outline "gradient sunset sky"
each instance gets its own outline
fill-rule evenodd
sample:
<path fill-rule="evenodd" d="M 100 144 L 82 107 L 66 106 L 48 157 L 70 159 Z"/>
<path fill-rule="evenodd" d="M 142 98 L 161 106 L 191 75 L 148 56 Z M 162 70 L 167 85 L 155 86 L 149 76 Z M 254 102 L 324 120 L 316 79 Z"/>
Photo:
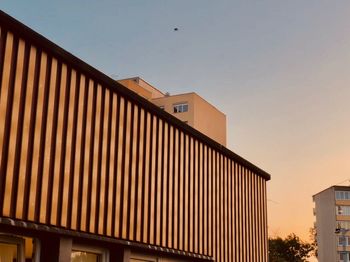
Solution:
<path fill-rule="evenodd" d="M 70 52 L 113 78 L 139 76 L 163 91 L 173 94 L 195 91 L 227 115 L 228 125 L 228 147 L 232 150 L 271 174 L 273 179 L 268 182 L 268 223 L 271 236 L 284 236 L 292 231 L 306 240 L 314 221 L 312 195 L 334 184 L 349 185 L 350 173 L 350 1 L 294 0 L 235 1 L 191 0 L 116 0 L 32 1 L 1 0 L 1 9 Z"/>

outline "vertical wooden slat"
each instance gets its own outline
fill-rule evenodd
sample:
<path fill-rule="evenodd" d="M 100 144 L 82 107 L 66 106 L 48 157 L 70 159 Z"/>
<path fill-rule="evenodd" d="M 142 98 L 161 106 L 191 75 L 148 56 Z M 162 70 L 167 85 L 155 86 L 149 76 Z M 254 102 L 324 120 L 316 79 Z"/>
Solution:
<path fill-rule="evenodd" d="M 161 207 L 161 219 L 160 223 L 161 237 L 160 241 L 162 246 L 167 246 L 167 233 L 169 222 L 167 214 L 168 214 L 167 209 L 168 201 L 169 203 L 168 194 L 169 189 L 168 182 L 168 169 L 169 165 L 168 160 L 169 138 L 168 128 L 168 124 L 164 122 L 163 129 L 163 135 L 162 154 L 163 158 L 162 165 L 162 174 L 161 197 L 160 201 Z"/>
<path fill-rule="evenodd" d="M 208 252 L 209 256 L 212 256 L 213 252 L 212 250 L 213 236 L 213 196 L 213 180 L 212 163 L 211 158 L 212 160 L 212 151 L 209 147 L 208 150 L 207 158 L 208 166 L 208 193 L 209 191 L 208 198 L 208 214 L 207 212 L 208 218 Z"/>
<path fill-rule="evenodd" d="M 112 235 L 116 237 L 119 236 L 119 219 L 117 219 L 120 214 L 120 205 L 119 201 L 120 197 L 120 179 L 121 173 L 120 171 L 121 165 L 120 161 L 121 157 L 121 152 L 119 152 L 120 145 L 121 145 L 120 141 L 120 137 L 122 137 L 122 131 L 121 129 L 123 121 L 123 113 L 124 100 L 119 96 L 117 96 L 116 101 L 116 106 L 115 104 L 116 109 L 115 134 L 115 150 L 113 162 L 114 164 L 114 171 L 113 175 L 114 179 L 113 187 L 112 200 L 113 198 L 112 207 L 112 225 L 111 229 Z"/>
<path fill-rule="evenodd" d="M 78 198 L 77 191 L 79 187 L 78 180 L 80 172 L 79 166 L 81 143 L 81 136 L 77 137 L 77 131 L 82 126 L 78 126 L 78 122 L 80 123 L 82 111 L 80 105 L 85 104 L 83 99 L 79 100 L 80 94 L 84 92 L 80 86 L 80 75 L 73 69 L 71 75 L 70 92 L 70 100 L 72 102 L 69 108 L 68 125 L 68 133 L 71 133 L 72 138 L 68 142 L 66 161 L 66 167 L 65 172 L 69 173 L 69 187 L 68 192 L 64 200 L 63 207 L 64 212 L 67 212 L 67 227 L 70 228 L 74 226 L 76 230 L 76 223 L 72 223 L 73 212 L 76 211 L 76 205 L 75 205 Z M 76 212 L 74 214 L 76 219 Z"/>
<path fill-rule="evenodd" d="M 203 144 L 198 142 L 198 153 L 199 151 L 198 160 L 198 172 L 199 176 L 198 180 L 199 194 L 199 207 L 198 212 L 199 210 L 198 218 L 199 224 L 198 222 L 198 227 L 197 231 L 198 235 L 198 244 L 199 246 L 197 251 L 200 255 L 204 253 L 204 241 L 205 243 L 204 236 L 204 218 L 203 214 L 204 210 L 204 190 L 203 169 L 204 165 L 203 160 Z"/>
<path fill-rule="evenodd" d="M 190 166 L 190 145 L 189 136 L 185 134 L 184 139 L 184 148 L 183 146 L 184 154 L 184 164 L 184 193 L 185 197 L 184 204 L 184 220 L 183 224 L 184 228 L 184 249 L 185 251 L 189 251 L 189 243 L 190 239 L 189 228 L 190 221 L 189 220 L 189 195 L 190 183 L 189 185 L 190 179 L 190 170 L 189 172 Z"/>
<path fill-rule="evenodd" d="M 108 236 L 112 236 L 114 232 L 113 231 L 113 219 L 114 221 L 113 211 L 115 208 L 114 202 L 115 200 L 114 193 L 114 189 L 116 184 L 115 175 L 115 169 L 116 143 L 117 137 L 116 132 L 117 126 L 116 128 L 117 122 L 117 97 L 115 94 L 111 94 L 110 96 L 112 100 L 110 105 L 111 109 L 111 118 L 110 126 L 111 124 L 110 145 L 110 152 L 109 159 L 107 159 L 107 164 L 110 165 L 109 172 L 109 176 L 108 199 L 108 207 L 106 208 L 107 212 L 107 229 L 106 233 Z"/>
<path fill-rule="evenodd" d="M 58 138 L 57 140 L 57 134 L 60 134 L 61 129 L 58 130 L 61 126 L 58 120 L 61 110 L 58 110 L 62 102 L 61 86 L 62 78 L 62 62 L 54 59 L 54 65 L 57 64 L 56 71 L 52 72 L 51 84 L 54 86 L 54 90 L 52 93 L 52 100 L 52 104 L 49 104 L 49 113 L 48 118 L 50 127 L 49 130 L 49 136 L 47 136 L 47 143 L 50 147 L 48 161 L 48 163 L 45 170 L 45 162 L 44 165 L 44 170 L 49 172 L 43 174 L 45 183 L 45 191 L 43 191 L 44 195 L 47 195 L 47 199 L 44 205 L 45 209 L 45 214 L 43 214 L 45 217 L 45 223 L 50 223 L 55 224 L 57 215 L 57 210 L 53 207 L 57 202 L 56 194 L 55 194 L 57 182 L 58 163 L 60 162 L 60 158 L 56 159 L 56 149 L 58 143 L 60 146 L 61 140 Z"/>
<path fill-rule="evenodd" d="M 5 63 L 5 56 L 12 52 L 4 52 L 7 50 L 6 47 L 7 38 L 8 32 L 6 28 L 2 26 L 3 27 L 0 27 L 1 32 L 0 33 L 0 85 L 0 97 L 1 99 L 2 90 L 1 92 L 3 85 L 1 84 L 2 82 L 5 69 L 9 64 L 7 63 Z"/>
<path fill-rule="evenodd" d="M 194 252 L 194 194 L 194 183 L 195 169 L 194 171 L 195 163 L 195 155 L 194 144 L 194 140 L 193 138 L 189 136 L 189 188 L 189 193 L 188 197 L 189 201 L 189 209 L 188 211 L 189 215 L 188 220 L 188 224 L 189 230 L 188 228 L 189 234 L 189 249 L 188 247 L 189 252 Z"/>
<path fill-rule="evenodd" d="M 97 92 L 95 117 L 95 130 L 94 149 L 94 153 L 92 170 L 91 197 L 91 205 L 90 228 L 90 232 L 97 233 L 99 224 L 99 215 L 98 215 L 101 196 L 100 197 L 101 189 L 101 185 L 102 175 L 101 171 L 102 163 L 102 157 L 103 133 L 103 126 L 105 107 L 104 108 L 105 100 L 105 89 L 100 84 L 96 83 L 95 86 L 97 88 Z"/>
<path fill-rule="evenodd" d="M 15 92 L 16 72 L 18 52 L 18 48 L 19 42 L 18 38 L 10 35 L 8 37 L 9 44 L 12 44 L 10 63 L 10 67 L 9 76 L 4 78 L 5 82 L 4 85 L 8 86 L 4 91 L 4 99 L 0 101 L 5 112 L 1 110 L 3 114 L 3 124 L 4 130 L 2 136 L 3 140 L 1 145 L 2 147 L 0 167 L 0 178 L 1 176 L 0 185 L 0 211 L 3 215 L 8 216 L 10 215 L 10 200 L 11 196 L 12 182 L 13 174 L 11 173 L 11 169 L 7 171 L 8 167 L 13 168 L 11 164 L 11 156 L 7 153 L 12 151 L 8 148 L 14 143 L 14 134 L 16 130 L 11 128 L 16 128 L 17 122 L 12 116 L 13 114 L 16 115 L 16 107 L 13 113 L 12 107 L 14 102 L 13 100 L 17 98 L 19 92 L 17 87 Z"/>
<path fill-rule="evenodd" d="M 37 220 L 38 216 L 37 209 L 38 211 L 38 204 L 41 199 L 37 196 L 41 193 L 36 186 L 41 185 L 41 176 L 39 175 L 40 169 L 40 161 L 41 159 L 40 154 L 42 141 L 41 138 L 43 133 L 42 122 L 44 118 L 45 106 L 44 97 L 44 90 L 46 90 L 46 83 L 45 83 L 51 64 L 50 65 L 51 60 L 48 60 L 46 54 L 41 51 L 37 58 L 38 62 L 36 66 L 37 74 L 37 86 L 34 87 L 36 91 L 37 95 L 37 101 L 33 100 L 33 108 L 36 108 L 31 111 L 31 122 L 34 123 L 31 128 L 31 133 L 34 137 L 33 141 L 32 160 L 32 166 L 31 175 L 32 179 L 30 182 L 29 196 L 28 219 L 32 221 Z"/>
<path fill-rule="evenodd" d="M 11 91 L 9 86 L 11 68 L 13 68 L 14 60 L 13 56 L 14 51 L 17 52 L 16 50 L 13 50 L 14 46 L 13 40 L 14 42 L 13 34 L 4 32 L 5 36 L 4 37 L 2 32 L 2 37 L 1 42 L 5 45 L 4 49 L 6 50 L 3 58 L 4 62 L 3 69 L 1 73 L 2 81 L 1 80 L 0 101 L 0 122 L 4 124 L 0 124 L 0 188 L 0 213 L 2 214 L 3 210 L 5 189 L 6 178 L 5 171 L 5 167 L 1 168 L 1 162 L 7 163 L 7 155 L 7 151 L 3 152 L 4 147 L 9 146 L 5 144 L 8 143 L 8 132 L 5 128 L 6 120 L 8 123 L 7 110 L 9 98 L 11 99 L 11 95 L 13 88 Z M 6 139 L 4 138 L 6 134 Z M 6 159 L 2 160 L 4 157 Z"/>
<path fill-rule="evenodd" d="M 123 177 L 125 173 L 124 174 L 123 162 L 124 164 L 123 156 L 125 152 L 124 140 L 125 141 L 124 133 L 126 129 L 126 115 L 127 111 L 126 110 L 127 106 L 126 101 L 122 98 L 120 98 L 119 109 L 120 107 L 118 126 L 118 146 L 116 147 L 117 153 L 117 159 L 116 163 L 118 168 L 115 170 L 117 178 L 116 189 L 116 200 L 115 217 L 115 224 L 116 222 L 115 229 L 115 236 L 117 237 L 121 236 L 122 232 L 121 228 L 122 226 L 121 222 L 122 210 L 121 204 L 122 200 L 122 196 L 124 183 Z"/>
<path fill-rule="evenodd" d="M 150 201 L 151 191 L 150 193 L 151 185 L 151 176 L 152 166 L 150 157 L 152 152 L 153 140 L 152 130 L 153 126 L 153 119 L 150 113 L 146 111 L 145 120 L 146 134 L 145 145 L 145 159 L 144 164 L 145 162 L 144 175 L 145 176 L 144 183 L 144 206 L 143 211 L 144 209 L 143 216 L 144 219 L 143 224 L 143 241 L 148 244 L 150 239 L 149 234 L 150 229 L 149 226 L 149 220 L 151 215 L 150 210 Z"/>
<path fill-rule="evenodd" d="M 24 52 L 25 45 L 24 41 L 15 37 L 10 76 L 9 87 L 9 96 L 6 115 L 5 126 L 5 132 L 3 154 L 0 171 L 4 176 L 6 173 L 6 179 L 3 211 L 4 215 L 14 217 L 15 200 L 18 183 L 18 173 L 15 173 L 15 160 L 16 140 L 19 124 L 19 120 L 18 122 L 20 102 L 24 60 Z"/>
<path fill-rule="evenodd" d="M 75 161 L 76 171 L 74 182 L 73 200 L 71 220 L 72 220 L 72 228 L 77 230 L 77 228 L 81 229 L 83 221 L 81 220 L 82 216 L 82 207 L 83 187 L 84 180 L 85 154 L 84 155 L 85 150 L 86 134 L 87 130 L 86 126 L 87 122 L 88 102 L 88 79 L 84 75 L 80 74 L 77 77 L 77 87 L 78 85 L 80 90 L 79 95 L 79 102 L 77 121 L 77 131 L 76 138 L 77 136 Z"/>
<path fill-rule="evenodd" d="M 179 132 L 174 127 L 173 129 L 172 135 L 173 137 L 173 155 L 174 177 L 174 192 L 173 197 L 174 195 L 173 201 L 174 205 L 173 212 L 173 235 L 172 233 L 173 239 L 173 248 L 176 249 L 178 248 L 179 238 L 180 234 L 179 225 L 179 197 L 180 199 L 179 192 L 179 187 L 180 171 L 179 158 L 180 160 L 179 153 L 180 155 L 179 144 Z"/>
<path fill-rule="evenodd" d="M 108 142 L 109 142 L 110 125 L 111 121 L 110 116 L 110 90 L 103 88 L 105 91 L 104 95 L 104 99 L 102 99 L 103 117 L 101 121 L 101 128 L 102 126 L 101 135 L 101 143 L 102 143 L 100 167 L 100 184 L 98 193 L 96 195 L 96 215 L 97 217 L 95 227 L 96 231 L 101 235 L 106 233 L 106 211 L 108 208 L 108 185 L 109 181 L 108 172 L 109 162 L 106 162 L 106 159 L 109 159 L 109 154 L 108 150 L 109 146 Z"/>
<path fill-rule="evenodd" d="M 145 123 L 145 111 L 139 107 L 138 108 L 139 121 L 137 128 L 138 139 L 139 143 L 137 143 L 138 161 L 136 172 L 137 172 L 137 196 L 136 194 L 137 200 L 137 205 L 135 209 L 137 213 L 136 214 L 135 223 L 136 227 L 135 238 L 138 242 L 142 241 L 143 220 L 142 222 L 144 206 L 143 204 L 144 184 L 144 177 L 145 165 L 144 161 L 145 157 L 145 127 L 144 129 Z"/>
<path fill-rule="evenodd" d="M 231 161 L 228 157 L 227 160 L 227 210 L 228 214 L 227 221 L 228 233 L 227 237 L 228 247 L 228 251 L 227 249 L 228 254 L 227 261 L 231 261 L 233 260 L 232 253 L 232 233 L 233 229 L 232 216 L 233 207 L 232 202 L 232 176 Z"/>
<path fill-rule="evenodd" d="M 203 236 L 204 234 L 203 241 L 203 253 L 208 256 L 208 235 L 209 231 L 208 226 L 208 216 L 209 204 L 208 197 L 209 199 L 208 181 L 209 177 L 207 156 L 208 154 L 208 148 L 207 146 L 203 144 L 203 152 L 202 156 L 203 168 L 203 215 L 204 222 L 203 220 Z"/>
<path fill-rule="evenodd" d="M 23 216 L 23 210 L 25 178 L 25 171 L 22 167 L 26 166 L 26 161 L 28 141 L 28 131 L 27 127 L 29 124 L 29 117 L 27 112 L 31 110 L 26 110 L 25 106 L 30 107 L 26 104 L 27 100 L 29 103 L 32 93 L 32 85 L 28 87 L 28 78 L 29 70 L 30 54 L 31 48 L 28 42 L 24 43 L 24 50 L 23 67 L 22 69 L 23 73 L 20 81 L 21 89 L 20 94 L 18 118 L 18 122 L 16 140 L 16 145 L 14 161 L 14 166 L 13 171 L 14 173 L 13 186 L 11 198 L 11 210 L 10 212 L 11 216 L 21 219 Z"/>
<path fill-rule="evenodd" d="M 67 67 L 63 64 L 61 67 L 61 73 L 57 75 L 60 78 L 59 83 L 59 89 L 57 92 L 58 96 L 56 101 L 55 108 L 57 111 L 54 118 L 56 119 L 55 128 L 55 136 L 52 140 L 52 144 L 55 144 L 53 151 L 53 155 L 51 159 L 53 159 L 53 167 L 50 176 L 52 176 L 51 181 L 52 185 L 50 185 L 50 194 L 52 195 L 51 208 L 48 207 L 48 212 L 52 213 L 51 220 L 51 224 L 58 225 L 60 224 L 62 214 L 61 213 L 60 201 L 61 201 L 64 178 L 64 174 L 63 170 L 64 164 L 64 155 L 61 151 L 65 151 L 66 134 L 64 134 L 64 129 L 66 121 L 64 121 L 65 114 L 68 112 L 68 103 L 65 103 L 65 99 L 68 99 L 67 92 Z"/>
<path fill-rule="evenodd" d="M 185 228 L 184 223 L 185 211 L 184 213 L 185 205 L 185 196 L 184 192 L 185 184 L 185 153 L 186 147 L 185 149 L 186 141 L 183 133 L 179 131 L 179 155 L 180 153 L 179 160 L 179 167 L 180 171 L 179 178 L 179 198 L 178 202 L 179 204 L 178 210 L 179 208 L 179 224 L 178 228 L 179 232 L 179 242 L 178 247 L 180 250 L 184 250 L 184 242 L 185 234 L 184 236 Z"/>
<path fill-rule="evenodd" d="M 219 154 L 219 163 L 220 183 L 220 197 L 219 195 L 220 203 L 220 239 L 219 237 L 220 255 L 221 261 L 225 261 L 225 228 L 224 224 L 225 218 L 225 205 L 224 207 L 225 202 L 226 202 L 224 198 L 225 190 L 225 177 L 223 171 L 224 166 L 223 162 L 223 158 L 224 158 L 222 154 Z"/>
<path fill-rule="evenodd" d="M 29 220 L 29 208 L 34 209 L 33 203 L 30 202 L 30 196 L 35 193 L 33 191 L 31 195 L 30 187 L 31 189 L 31 183 L 35 184 L 36 180 L 36 174 L 32 174 L 33 160 L 34 143 L 35 135 L 34 131 L 35 129 L 35 121 L 37 109 L 38 95 L 39 76 L 40 72 L 41 56 L 41 51 L 32 46 L 31 48 L 28 84 L 29 86 L 29 91 L 26 104 L 30 106 L 31 110 L 25 110 L 29 115 L 29 120 L 25 121 L 25 125 L 28 129 L 28 137 L 27 135 L 28 141 L 27 154 L 23 153 L 23 157 L 27 158 L 26 163 L 26 167 L 22 166 L 25 170 L 25 174 L 24 197 L 23 212 L 25 220 Z M 27 119 L 27 117 L 24 118 Z"/>
<path fill-rule="evenodd" d="M 194 253 L 198 253 L 198 225 L 199 227 L 198 219 L 199 211 L 198 207 L 199 199 L 198 180 L 199 176 L 198 171 L 198 162 L 199 154 L 197 144 L 197 140 L 194 139 L 193 142 L 193 171 L 193 195 L 192 193 L 191 197 L 193 200 L 193 231 L 193 249 L 192 249 Z"/>
<path fill-rule="evenodd" d="M 150 157 L 151 161 L 150 170 L 150 182 L 149 186 L 150 190 L 149 209 L 149 220 L 148 243 L 153 244 L 155 243 L 154 233 L 155 229 L 155 203 L 156 205 L 155 196 L 155 180 L 156 172 L 155 174 L 156 166 L 156 158 L 152 157 L 151 158 L 152 155 L 156 155 L 156 143 L 158 136 L 158 125 L 156 119 L 156 117 L 152 115 L 152 129 L 151 133 L 152 139 L 152 145 L 151 149 Z"/>
<path fill-rule="evenodd" d="M 237 251 L 238 255 L 238 259 L 241 261 L 243 260 L 243 256 L 242 239 L 243 230 L 242 225 L 242 179 L 241 168 L 238 164 L 236 165 L 237 171 L 237 203 L 237 219 L 238 217 L 237 225 L 238 233 L 236 241 L 237 241 L 238 245 L 238 249 Z"/>
<path fill-rule="evenodd" d="M 45 79 L 42 109 L 41 108 L 38 110 L 42 110 L 41 120 L 37 122 L 41 129 L 36 129 L 38 135 L 40 131 L 40 142 L 38 156 L 39 157 L 38 162 L 37 170 L 35 170 L 37 173 L 36 196 L 35 203 L 34 220 L 37 221 L 44 222 L 46 218 L 46 205 L 47 197 L 42 198 L 42 196 L 47 196 L 47 182 L 48 166 L 49 159 L 48 159 L 50 150 L 49 145 L 50 137 L 51 133 L 50 124 L 47 125 L 48 121 L 48 114 L 52 113 L 53 95 L 50 96 L 50 88 L 55 81 L 50 78 L 54 76 L 57 69 L 57 61 L 53 60 L 51 56 L 48 56 L 47 61 Z M 49 109 L 49 104 L 51 105 L 50 110 Z"/>
<path fill-rule="evenodd" d="M 130 102 L 126 102 L 125 106 L 126 114 L 124 121 L 126 126 L 124 136 L 124 140 L 123 167 L 124 172 L 122 187 L 123 185 L 122 191 L 123 197 L 121 200 L 121 213 L 122 211 L 121 224 L 120 222 L 121 228 L 122 238 L 125 239 L 128 237 L 128 230 L 127 226 L 129 217 L 128 216 L 128 210 L 130 206 L 129 191 L 130 190 L 129 185 L 131 181 L 131 168 L 130 163 L 131 165 L 132 139 L 132 135 L 131 131 L 132 127 L 132 123 L 131 119 L 133 115 L 133 106 Z"/>
<path fill-rule="evenodd" d="M 87 221 L 89 226 L 88 227 L 89 232 L 94 233 L 96 232 L 96 226 L 97 216 L 96 212 L 97 204 L 96 205 L 97 200 L 98 192 L 100 185 L 100 166 L 101 162 L 102 140 L 102 132 L 101 127 L 103 119 L 102 120 L 104 107 L 102 106 L 104 102 L 104 93 L 101 86 L 95 82 L 94 85 L 94 92 L 96 93 L 94 101 L 94 133 L 91 140 L 92 148 L 91 152 L 90 173 L 89 190 L 88 188 L 89 196 L 89 200 L 87 212 L 88 216 Z"/>
<path fill-rule="evenodd" d="M 156 161 L 155 184 L 155 222 L 154 220 L 155 226 L 154 234 L 155 236 L 155 244 L 159 246 L 160 246 L 161 240 L 160 238 L 161 234 L 161 202 L 162 194 L 161 196 L 162 186 L 162 172 L 163 154 L 162 150 L 163 146 L 162 147 L 163 142 L 164 130 L 163 121 L 158 118 L 157 119 L 157 138 L 156 149 L 157 147 L 156 154 Z"/>
<path fill-rule="evenodd" d="M 174 128 L 172 125 L 168 125 L 168 136 L 169 140 L 168 153 L 168 168 L 167 172 L 168 180 L 168 195 L 167 218 L 168 230 L 167 235 L 168 237 L 167 241 L 167 245 L 170 249 L 174 247 L 174 235 L 177 233 L 173 233 L 175 213 L 174 210 L 174 206 L 175 192 L 174 185 L 177 178 L 176 175 L 177 175 L 175 171 L 175 164 L 176 166 L 175 158 L 176 152 L 175 154 L 174 133 Z"/>
<path fill-rule="evenodd" d="M 229 261 L 229 230 L 230 232 L 229 225 L 229 215 L 228 213 L 230 208 L 229 205 L 229 197 L 228 193 L 229 187 L 228 189 L 229 184 L 229 180 L 228 160 L 226 157 L 223 157 L 224 165 L 223 165 L 224 185 L 224 202 L 223 200 L 225 216 L 224 217 L 224 240 L 225 244 L 224 248 L 225 252 L 225 261 Z"/>
<path fill-rule="evenodd" d="M 67 76 L 65 86 L 66 86 L 65 101 L 64 107 L 65 111 L 64 113 L 62 141 L 60 175 L 61 175 L 60 186 L 58 196 L 58 202 L 57 213 L 62 215 L 57 217 L 57 224 L 67 228 L 68 220 L 70 221 L 71 213 L 72 212 L 68 211 L 69 202 L 72 203 L 70 196 L 73 189 L 73 177 L 74 171 L 70 172 L 72 165 L 71 163 L 72 159 L 72 151 L 74 151 L 75 139 L 73 129 L 73 125 L 76 124 L 76 119 L 74 119 L 74 110 L 76 110 L 77 106 L 75 102 L 75 97 L 77 88 L 75 84 L 76 84 L 76 73 L 72 72 L 72 68 L 67 68 Z"/>
<path fill-rule="evenodd" d="M 83 158 L 83 166 L 81 170 L 82 181 L 81 182 L 82 187 L 81 194 L 79 197 L 79 210 L 78 212 L 79 220 L 76 222 L 79 223 L 79 230 L 86 231 L 90 228 L 86 220 L 90 220 L 88 216 L 88 197 L 90 196 L 89 183 L 91 170 L 90 166 L 92 154 L 93 150 L 91 140 L 92 140 L 94 131 L 93 104 L 95 94 L 92 81 L 87 76 L 85 79 L 85 90 L 87 98 L 87 106 L 83 121 L 86 128 L 84 136 L 85 141 L 83 141 L 84 145 L 84 150 L 82 150 Z"/>
<path fill-rule="evenodd" d="M 137 209 L 136 199 L 137 177 L 137 173 L 138 157 L 138 153 L 137 148 L 139 145 L 138 141 L 139 141 L 138 133 L 139 117 L 138 107 L 135 105 L 133 105 L 132 112 L 131 124 L 131 128 L 130 133 L 131 133 L 130 154 L 130 164 L 131 168 L 130 173 L 129 194 L 128 197 L 129 201 L 128 216 L 128 222 L 127 226 L 129 231 L 128 234 L 128 239 L 135 240 L 135 236 L 134 233 L 136 232 L 135 215 L 135 206 Z"/>

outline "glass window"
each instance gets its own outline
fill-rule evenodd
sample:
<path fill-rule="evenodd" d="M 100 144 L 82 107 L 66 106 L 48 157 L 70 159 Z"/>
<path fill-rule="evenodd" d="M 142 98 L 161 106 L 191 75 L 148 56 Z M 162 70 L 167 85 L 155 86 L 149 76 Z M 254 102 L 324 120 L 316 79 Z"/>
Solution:
<path fill-rule="evenodd" d="M 350 260 L 350 253 L 348 252 L 340 252 L 339 255 L 339 261 L 342 262 L 349 262 Z"/>
<path fill-rule="evenodd" d="M 346 230 L 350 229 L 350 221 L 339 221 L 338 223 L 338 227 L 342 229 L 348 229 Z"/>
<path fill-rule="evenodd" d="M 342 215 L 349 216 L 350 214 L 350 206 L 337 206 L 336 210 L 336 214 L 338 215 Z"/>
<path fill-rule="evenodd" d="M 72 251 L 71 254 L 71 262 L 105 262 L 109 261 L 109 255 L 108 250 L 100 248 L 91 247 L 78 245 L 73 245 Z"/>
<path fill-rule="evenodd" d="M 340 236 L 338 239 L 338 246 L 349 246 L 350 244 L 350 238 L 347 236 Z"/>
<path fill-rule="evenodd" d="M 3 262 L 9 262 L 18 261 L 18 248 L 16 244 L 14 244 L 4 243 L 0 242 L 0 261 Z"/>
<path fill-rule="evenodd" d="M 24 262 L 22 261 L 31 262 L 35 262 L 39 261 L 39 251 L 40 249 L 38 240 L 33 238 L 19 236 L 13 235 L 0 234 L 0 262 Z"/>
<path fill-rule="evenodd" d="M 73 249 L 71 256 L 71 261 L 74 262 L 98 262 L 99 260 L 99 254 L 86 252 L 82 251 L 74 251 Z"/>
<path fill-rule="evenodd" d="M 350 200 L 350 192 L 348 191 L 337 191 L 335 192 L 336 200 Z"/>
<path fill-rule="evenodd" d="M 186 103 L 180 103 L 182 104 L 177 104 L 173 106 L 174 112 L 175 113 L 187 112 L 188 110 L 188 104 Z"/>

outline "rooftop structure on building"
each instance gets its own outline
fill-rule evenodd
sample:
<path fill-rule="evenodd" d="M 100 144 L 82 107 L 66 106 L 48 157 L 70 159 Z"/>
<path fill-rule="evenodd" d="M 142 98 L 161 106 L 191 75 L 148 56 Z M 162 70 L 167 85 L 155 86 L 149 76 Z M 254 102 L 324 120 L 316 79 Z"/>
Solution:
<path fill-rule="evenodd" d="M 226 115 L 219 110 L 200 96 L 193 92 L 182 94 L 171 95 L 167 93 L 163 93 L 153 86 L 148 83 L 140 77 L 135 77 L 118 80 L 118 82 L 147 99 L 158 107 L 172 115 L 206 135 L 225 147 L 227 142 L 226 135 Z"/>

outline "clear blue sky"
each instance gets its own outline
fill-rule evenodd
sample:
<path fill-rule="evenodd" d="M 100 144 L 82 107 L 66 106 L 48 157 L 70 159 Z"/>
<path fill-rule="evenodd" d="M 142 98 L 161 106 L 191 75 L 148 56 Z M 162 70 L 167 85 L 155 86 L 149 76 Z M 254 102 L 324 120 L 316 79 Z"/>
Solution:
<path fill-rule="evenodd" d="M 306 238 L 313 221 L 311 196 L 321 190 L 350 177 L 350 1 L 295 0 L 271 1 L 157 0 L 94 1 L 88 0 L 32 1 L 1 0 L 1 9 L 98 69 L 115 78 L 123 78 L 138 75 L 161 90 L 172 94 L 195 91 L 224 112 L 228 118 L 228 147 L 272 174 L 272 179 L 268 184 L 269 205 L 269 233 L 283 235 L 293 231 Z"/>

